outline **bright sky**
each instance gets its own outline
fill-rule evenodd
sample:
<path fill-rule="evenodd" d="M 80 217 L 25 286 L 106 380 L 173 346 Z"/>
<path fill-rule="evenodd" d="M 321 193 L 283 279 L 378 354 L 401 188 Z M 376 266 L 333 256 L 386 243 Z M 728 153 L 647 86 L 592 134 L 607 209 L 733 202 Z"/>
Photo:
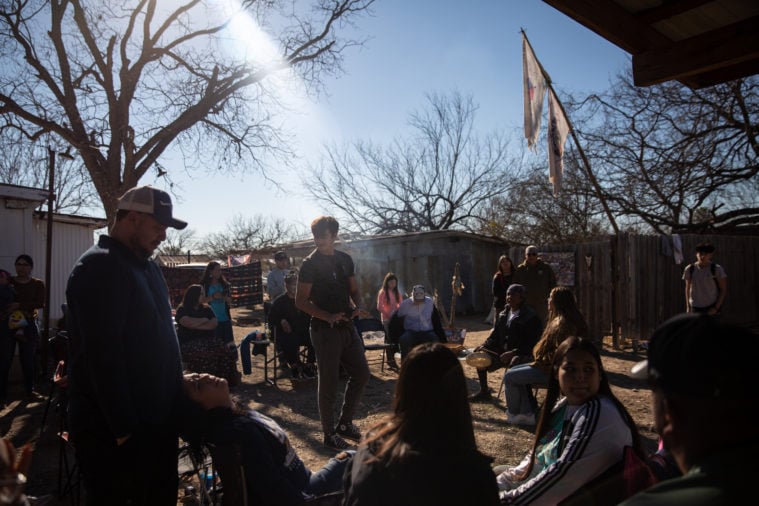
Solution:
<path fill-rule="evenodd" d="M 426 105 L 425 93 L 435 92 L 444 94 L 456 89 L 466 95 L 471 93 L 480 107 L 476 119 L 476 128 L 483 133 L 495 129 L 513 130 L 522 126 L 522 72 L 520 28 L 524 28 L 538 58 L 551 77 L 561 99 L 563 94 L 605 90 L 616 72 L 630 68 L 630 60 L 626 53 L 541 1 L 533 0 L 379 0 L 373 5 L 374 16 L 359 19 L 358 27 L 363 35 L 370 37 L 364 48 L 350 48 L 345 55 L 345 75 L 326 81 L 327 97 L 301 103 L 300 110 L 289 115 L 297 150 L 304 162 L 316 163 L 323 143 L 342 143 L 360 139 L 384 144 L 403 133 L 409 112 Z M 235 214 L 272 216 L 300 224 L 305 230 L 312 219 L 325 211 L 299 191 L 300 177 L 272 166 L 268 174 L 287 187 L 287 193 L 280 192 L 257 174 L 227 176 L 194 173 L 192 180 L 176 171 L 173 176 L 180 186 L 175 203 L 175 215 L 187 221 L 198 236 L 222 230 Z M 144 177 L 142 184 L 155 183 Z M 514 139 L 524 141 L 521 132 Z"/>

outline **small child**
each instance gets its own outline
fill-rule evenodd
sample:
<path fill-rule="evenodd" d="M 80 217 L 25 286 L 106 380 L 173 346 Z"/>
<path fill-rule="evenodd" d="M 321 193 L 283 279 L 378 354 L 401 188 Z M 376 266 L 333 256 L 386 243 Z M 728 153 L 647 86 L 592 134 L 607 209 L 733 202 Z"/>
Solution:
<path fill-rule="evenodd" d="M 7 270 L 0 269 L 0 322 L 3 322 L 7 329 L 7 319 L 11 311 L 9 307 L 14 300 L 15 292 L 13 287 L 10 283 L 11 275 Z"/>

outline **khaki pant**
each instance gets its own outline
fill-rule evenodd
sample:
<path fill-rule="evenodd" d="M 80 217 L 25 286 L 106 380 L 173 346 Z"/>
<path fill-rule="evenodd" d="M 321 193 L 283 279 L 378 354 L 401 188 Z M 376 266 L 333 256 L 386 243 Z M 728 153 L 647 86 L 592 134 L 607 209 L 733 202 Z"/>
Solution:
<path fill-rule="evenodd" d="M 340 365 L 342 365 L 349 376 L 344 394 L 344 398 L 339 421 L 344 424 L 352 421 L 359 402 L 370 376 L 362 341 L 352 323 L 338 327 L 311 327 L 310 331 L 312 343 L 316 353 L 318 376 L 318 406 L 324 434 L 332 434 L 335 430 L 334 411 L 339 381 Z"/>

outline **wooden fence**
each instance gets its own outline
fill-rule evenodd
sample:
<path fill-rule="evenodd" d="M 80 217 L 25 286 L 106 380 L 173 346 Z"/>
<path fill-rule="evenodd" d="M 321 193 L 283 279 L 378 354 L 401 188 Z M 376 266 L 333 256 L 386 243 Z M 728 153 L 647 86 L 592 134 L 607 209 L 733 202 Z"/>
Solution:
<path fill-rule="evenodd" d="M 728 276 L 728 292 L 722 313 L 726 320 L 754 328 L 759 327 L 759 263 L 756 258 L 759 251 L 759 236 L 681 235 L 683 261 L 678 264 L 664 241 L 671 241 L 670 237 L 626 234 L 600 241 L 571 245 L 540 246 L 540 251 L 550 257 L 552 253 L 570 253 L 574 255 L 573 289 L 580 308 L 588 321 L 591 337 L 599 339 L 612 334 L 613 322 L 617 321 L 617 335 L 636 342 L 647 340 L 655 328 L 666 319 L 685 310 L 684 283 L 681 279 L 684 267 L 695 260 L 695 245 L 701 242 L 710 242 L 716 246 L 715 262 L 723 266 Z M 523 248 L 511 248 L 510 255 L 517 264 L 523 260 Z M 617 281 L 615 286 L 613 265 L 616 265 Z"/>

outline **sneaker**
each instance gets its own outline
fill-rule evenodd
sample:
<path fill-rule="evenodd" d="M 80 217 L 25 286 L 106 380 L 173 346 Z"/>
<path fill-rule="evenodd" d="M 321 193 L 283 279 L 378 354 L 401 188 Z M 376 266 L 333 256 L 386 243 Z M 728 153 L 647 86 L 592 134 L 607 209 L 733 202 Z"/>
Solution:
<path fill-rule="evenodd" d="M 536 422 L 534 413 L 513 414 L 507 411 L 507 423 L 515 425 L 519 425 L 532 426 L 536 425 Z"/>
<path fill-rule="evenodd" d="M 491 389 L 487 388 L 485 389 L 481 389 L 478 393 L 470 395 L 468 398 L 470 402 L 477 402 L 488 401 L 492 399 Z"/>
<path fill-rule="evenodd" d="M 355 424 L 351 423 L 339 423 L 335 429 L 336 433 L 346 438 L 356 441 L 360 441 L 361 437 L 361 431 Z"/>
<path fill-rule="evenodd" d="M 398 364 L 395 360 L 394 358 L 391 360 L 387 361 L 387 368 L 393 371 L 398 372 L 400 368 Z"/>
<path fill-rule="evenodd" d="M 353 449 L 354 447 L 337 434 L 333 433 L 334 434 L 324 435 L 324 445 L 329 448 L 337 450 L 344 450 Z"/>
<path fill-rule="evenodd" d="M 290 367 L 292 380 L 293 379 L 300 379 L 301 377 L 301 369 L 299 365 L 294 365 Z"/>

